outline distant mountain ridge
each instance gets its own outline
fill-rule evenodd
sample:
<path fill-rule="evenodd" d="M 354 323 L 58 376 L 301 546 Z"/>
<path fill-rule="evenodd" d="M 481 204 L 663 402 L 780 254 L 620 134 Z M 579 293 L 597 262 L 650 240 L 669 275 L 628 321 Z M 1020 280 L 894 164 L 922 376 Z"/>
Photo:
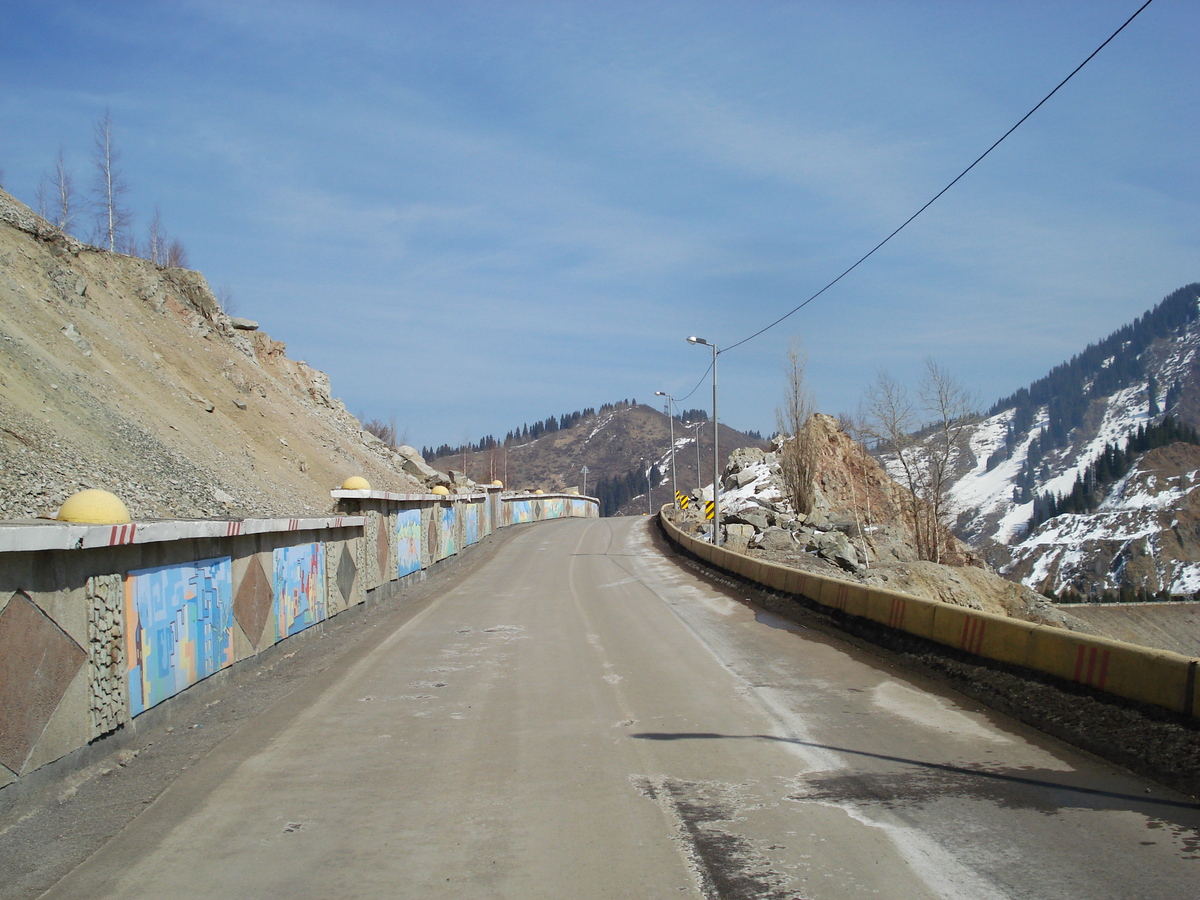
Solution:
<path fill-rule="evenodd" d="M 1127 474 L 1112 483 L 1099 484 L 1093 476 L 1130 437 L 1161 425 L 1168 416 L 1186 430 L 1200 427 L 1200 284 L 1194 283 L 1172 292 L 1151 310 L 1024 388 L 996 403 L 972 429 L 960 452 L 949 504 L 956 532 L 1008 575 L 1040 591 L 1094 597 L 1193 594 L 1200 586 L 1200 572 L 1185 565 L 1193 556 L 1200 561 L 1200 536 L 1180 533 L 1167 540 L 1160 532 L 1177 528 L 1200 469 L 1196 449 L 1173 451 L 1177 444 L 1138 453 L 1124 463 Z M 1079 493 L 1081 482 L 1092 496 L 1087 505 L 1059 513 L 1057 500 Z M 1129 566 L 1130 554 L 1140 555 L 1141 564 Z"/>
<path fill-rule="evenodd" d="M 632 401 L 622 401 L 558 418 L 558 427 L 531 428 L 519 437 L 501 442 L 484 440 L 460 449 L 451 455 L 434 456 L 430 462 L 436 468 L 462 470 L 478 483 L 500 480 L 513 489 L 584 490 L 586 466 L 586 493 L 601 498 L 603 515 L 638 513 L 671 500 L 671 419 L 659 409 Z M 688 411 L 695 421 L 674 420 L 676 486 L 687 493 L 712 482 L 713 447 L 711 422 L 697 411 Z M 721 424 L 719 438 L 722 467 L 729 453 L 741 447 L 765 446 L 762 441 Z M 697 480 L 697 441 L 700 455 L 700 476 Z"/>

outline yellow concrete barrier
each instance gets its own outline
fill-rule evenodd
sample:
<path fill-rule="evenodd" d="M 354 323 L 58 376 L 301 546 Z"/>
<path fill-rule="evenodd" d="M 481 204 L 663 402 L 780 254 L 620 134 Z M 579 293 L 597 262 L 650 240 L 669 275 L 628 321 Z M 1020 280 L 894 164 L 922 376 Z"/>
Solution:
<path fill-rule="evenodd" d="M 1120 642 L 1027 622 L 796 570 L 731 551 L 681 532 L 663 510 L 658 521 L 670 540 L 708 563 L 766 587 L 807 598 L 822 605 L 978 656 L 1030 669 L 1126 698 L 1200 718 L 1200 660 Z"/>

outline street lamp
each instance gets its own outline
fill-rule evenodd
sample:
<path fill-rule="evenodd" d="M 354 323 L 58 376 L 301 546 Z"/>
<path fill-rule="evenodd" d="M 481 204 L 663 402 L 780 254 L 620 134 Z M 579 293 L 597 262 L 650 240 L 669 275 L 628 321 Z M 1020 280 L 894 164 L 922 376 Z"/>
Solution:
<path fill-rule="evenodd" d="M 713 542 L 715 546 L 720 544 L 720 503 L 719 499 L 720 487 L 720 475 L 718 445 L 718 415 L 717 400 L 718 396 L 717 379 L 717 357 L 720 351 L 716 345 L 696 336 L 688 336 L 687 341 L 692 344 L 702 344 L 710 347 L 712 351 L 713 399 L 714 457 L 714 470 L 713 491 L 714 513 Z"/>
<path fill-rule="evenodd" d="M 673 500 L 673 508 L 677 507 L 678 503 L 678 494 L 676 480 L 675 453 L 675 444 L 673 434 L 673 420 L 672 405 L 675 399 L 663 391 L 656 391 L 656 395 L 666 397 L 668 401 L 668 413 L 670 424 L 670 431 L 671 449 L 670 453 Z"/>

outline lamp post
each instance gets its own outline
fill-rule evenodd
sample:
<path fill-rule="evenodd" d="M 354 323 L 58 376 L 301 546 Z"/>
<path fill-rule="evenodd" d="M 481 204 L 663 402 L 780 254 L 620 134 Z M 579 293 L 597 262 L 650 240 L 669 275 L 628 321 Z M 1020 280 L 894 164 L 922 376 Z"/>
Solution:
<path fill-rule="evenodd" d="M 717 357 L 720 351 L 717 346 L 700 337 L 688 336 L 687 341 L 693 344 L 700 344 L 711 347 L 712 353 L 713 395 L 714 462 L 713 498 L 714 506 L 713 542 L 714 546 L 720 545 L 720 533 L 719 529 L 720 517 L 720 483 L 719 478 L 720 474 L 718 444 L 718 414 L 717 401 L 718 397 L 717 364 Z"/>
<path fill-rule="evenodd" d="M 671 465 L 672 490 L 673 502 L 672 507 L 676 508 L 678 504 L 678 494 L 676 480 L 675 453 L 675 444 L 673 434 L 673 420 L 672 405 L 674 401 L 670 395 L 661 391 L 656 391 L 655 395 L 667 397 L 668 403 L 668 413 L 670 424 L 670 431 L 671 449 L 670 453 Z"/>

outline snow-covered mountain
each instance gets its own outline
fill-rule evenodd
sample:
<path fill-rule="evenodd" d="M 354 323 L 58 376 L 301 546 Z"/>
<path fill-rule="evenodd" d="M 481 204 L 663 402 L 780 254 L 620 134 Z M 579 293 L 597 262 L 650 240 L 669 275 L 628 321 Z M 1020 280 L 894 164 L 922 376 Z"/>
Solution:
<path fill-rule="evenodd" d="M 1200 588 L 1199 544 L 1192 530 L 1192 504 L 1200 505 L 1200 495 L 1193 496 L 1200 472 L 1200 448 L 1183 443 L 1132 455 L 1132 467 L 1113 483 L 1098 483 L 1093 476 L 1107 450 L 1124 449 L 1127 439 L 1169 417 L 1186 426 L 1200 427 L 1200 284 L 1192 284 L 1171 294 L 1150 312 L 995 406 L 972 430 L 960 450 L 948 507 L 956 532 L 1009 576 L 1037 590 L 1094 595 L 1101 592 L 1193 594 Z M 1092 511 L 1061 514 L 1029 527 L 1036 510 L 1083 488 Z"/>

